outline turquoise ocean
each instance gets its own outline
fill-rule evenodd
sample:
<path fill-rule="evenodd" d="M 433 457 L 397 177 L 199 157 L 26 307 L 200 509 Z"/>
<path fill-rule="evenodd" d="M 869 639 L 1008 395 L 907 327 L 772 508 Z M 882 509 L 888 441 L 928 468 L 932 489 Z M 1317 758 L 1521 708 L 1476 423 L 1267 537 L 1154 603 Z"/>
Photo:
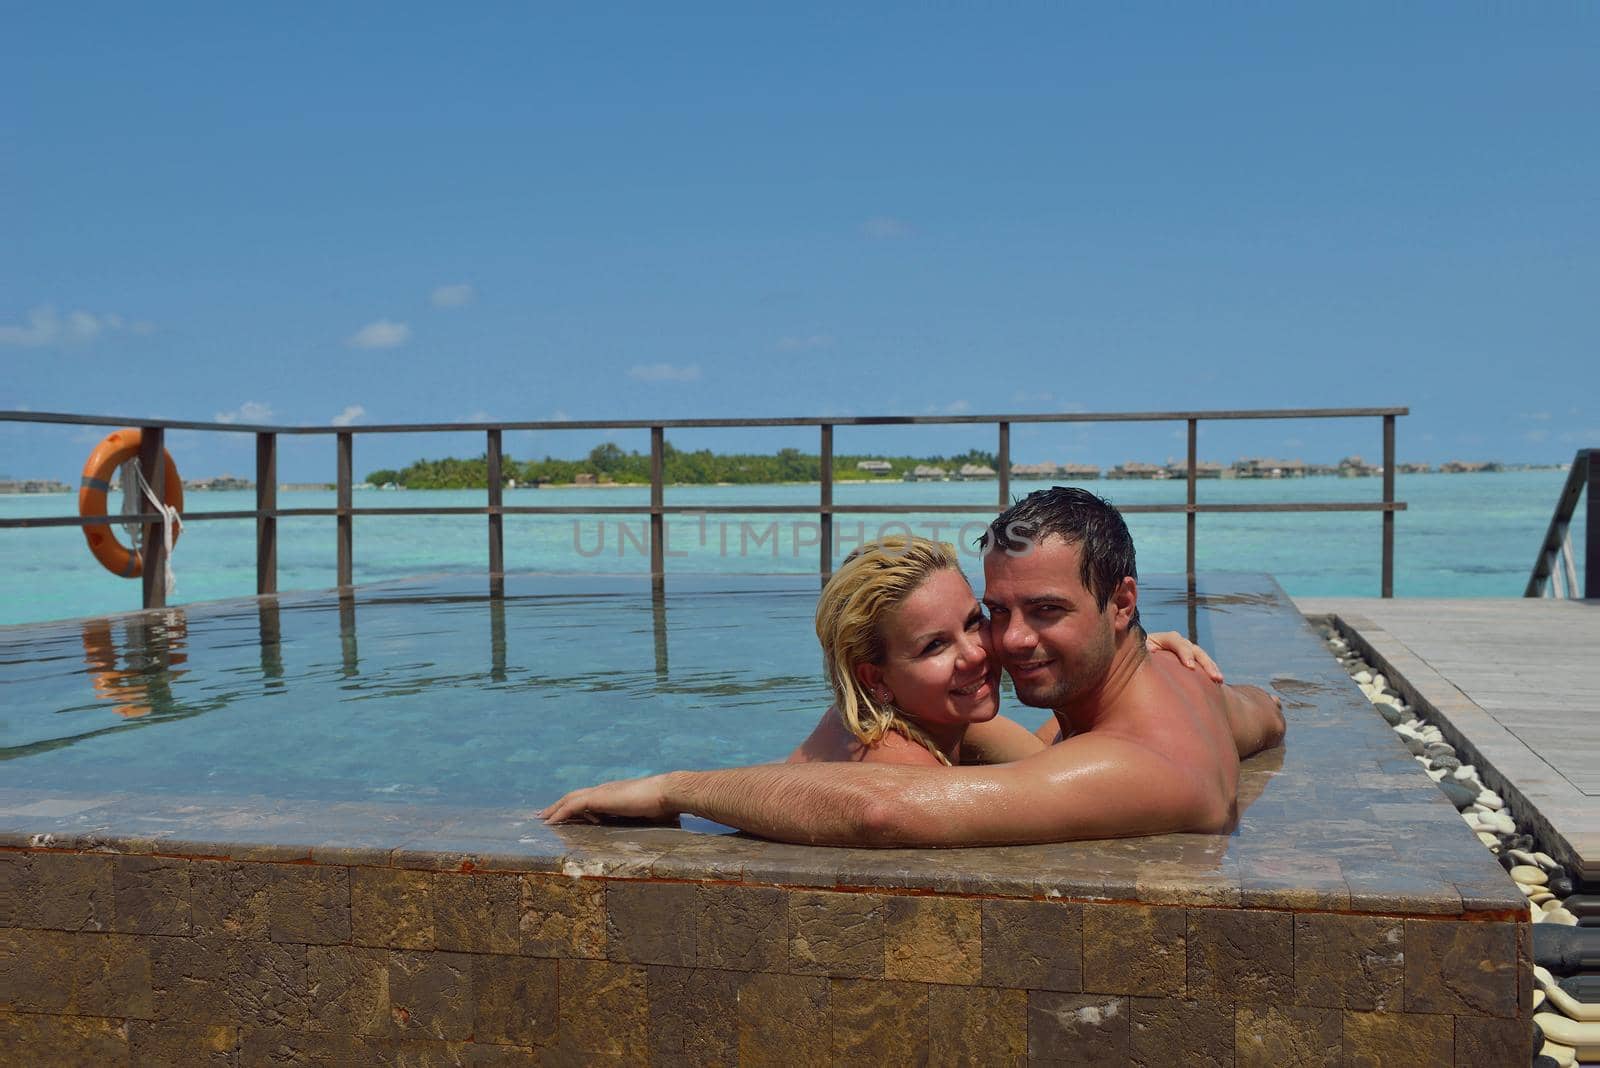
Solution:
<path fill-rule="evenodd" d="M 1397 476 L 1397 497 L 1409 506 L 1396 517 L 1396 595 L 1404 597 L 1520 597 L 1567 474 L 1557 470 Z M 1380 513 L 1204 514 L 1198 520 L 1197 564 L 1203 570 L 1268 572 L 1293 596 L 1375 596 L 1380 592 L 1381 524 Z M 110 575 L 92 558 L 77 527 L 0 529 L 0 625 L 131 611 L 139 606 L 139 583 Z M 667 572 L 699 575 L 815 572 L 818 562 L 816 516 L 733 513 L 669 516 Z M 507 571 L 570 574 L 637 574 L 649 571 L 645 518 L 608 515 L 512 516 L 504 518 Z M 482 573 L 487 563 L 486 519 L 481 516 L 373 516 L 354 520 L 355 576 L 359 584 L 430 575 Z M 996 507 L 995 483 L 845 484 L 835 486 L 835 504 L 971 504 L 971 515 L 836 516 L 835 546 L 840 555 L 864 539 L 905 529 L 965 545 L 968 571 L 981 570 L 971 542 Z M 212 601 L 254 594 L 254 521 L 220 520 L 189 523 L 173 556 L 177 583 L 173 604 Z M 334 519 L 285 517 L 279 524 L 279 587 L 281 591 L 325 589 L 336 584 Z M 1379 501 L 1382 480 L 1326 478 L 1200 482 L 1201 502 Z M 718 507 L 815 504 L 816 483 L 752 486 L 677 486 L 666 489 L 667 505 Z M 1185 564 L 1183 515 L 1129 515 L 1143 573 L 1180 572 Z M 508 490 L 505 504 L 566 507 L 647 505 L 646 487 Z M 357 507 L 482 506 L 484 491 L 360 490 Z M 1182 503 L 1183 481 L 1086 483 L 1116 504 Z M 0 495 L 0 518 L 75 512 L 75 495 Z M 254 491 L 188 493 L 189 513 L 253 508 Z M 280 492 L 280 508 L 333 507 L 332 491 Z M 1583 558 L 1582 508 L 1572 534 L 1576 558 Z M 1047 483 L 1012 482 L 1013 493 L 1024 493 Z"/>

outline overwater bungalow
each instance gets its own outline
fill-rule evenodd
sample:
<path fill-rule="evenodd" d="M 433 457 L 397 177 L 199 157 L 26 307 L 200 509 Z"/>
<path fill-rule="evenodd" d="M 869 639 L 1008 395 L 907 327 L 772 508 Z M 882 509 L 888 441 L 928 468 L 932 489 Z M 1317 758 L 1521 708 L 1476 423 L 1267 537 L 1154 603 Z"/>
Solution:
<path fill-rule="evenodd" d="M 997 473 L 994 468 L 987 465 L 974 464 L 968 463 L 961 466 L 958 470 L 955 479 L 962 481 L 971 481 L 992 480 L 997 478 Z"/>
<path fill-rule="evenodd" d="M 1196 479 L 1222 479 L 1223 465 L 1218 462 L 1196 460 Z M 1187 479 L 1187 461 L 1169 461 L 1165 468 L 1169 478 L 1180 479 Z"/>
<path fill-rule="evenodd" d="M 1135 461 L 1129 461 L 1112 468 L 1106 475 L 1107 479 L 1120 480 L 1164 480 L 1171 477 L 1163 466 Z"/>
<path fill-rule="evenodd" d="M 875 459 L 859 460 L 856 464 L 856 470 L 884 476 L 892 472 L 892 465 L 888 460 Z"/>
<path fill-rule="evenodd" d="M 906 473 L 903 477 L 903 481 L 941 481 L 948 480 L 948 473 L 941 467 L 934 465 L 917 465 L 914 469 Z"/>
<path fill-rule="evenodd" d="M 1439 469 L 1440 473 L 1469 473 L 1494 472 L 1502 470 L 1502 465 L 1497 462 L 1448 461 L 1440 465 Z"/>
<path fill-rule="evenodd" d="M 1399 473 L 1414 474 L 1431 473 L 1432 469 L 1430 465 L 1426 463 L 1414 462 L 1397 464 L 1396 469 Z"/>
<path fill-rule="evenodd" d="M 1359 454 L 1343 458 L 1338 465 L 1338 472 L 1341 477 L 1369 477 L 1378 475 L 1382 473 L 1381 466 L 1369 465 Z"/>
<path fill-rule="evenodd" d="M 1056 478 L 1059 469 L 1057 465 L 1047 462 L 1032 464 L 1012 464 L 1010 471 L 1012 479 L 1035 480 L 1048 480 Z"/>
<path fill-rule="evenodd" d="M 1255 457 L 1240 459 L 1233 464 L 1234 477 L 1243 479 L 1250 478 L 1298 478 L 1307 476 L 1307 466 L 1303 460 L 1288 460 L 1273 458 Z"/>
<path fill-rule="evenodd" d="M 1101 476 L 1101 469 L 1095 465 L 1085 464 L 1061 464 L 1058 469 L 1059 476 L 1069 481 L 1099 480 Z"/>

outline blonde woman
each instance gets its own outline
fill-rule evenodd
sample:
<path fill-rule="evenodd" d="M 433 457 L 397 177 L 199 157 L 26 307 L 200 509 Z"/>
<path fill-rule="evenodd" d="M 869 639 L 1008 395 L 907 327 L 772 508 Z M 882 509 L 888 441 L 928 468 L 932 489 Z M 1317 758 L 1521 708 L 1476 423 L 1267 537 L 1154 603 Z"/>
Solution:
<path fill-rule="evenodd" d="M 848 761 L 946 766 L 1016 759 L 1046 747 L 1046 741 L 998 714 L 1000 666 L 989 647 L 988 624 L 950 544 L 915 538 L 886 538 L 865 544 L 847 558 L 822 591 L 816 615 L 816 629 L 834 702 L 809 737 L 790 756 L 787 762 Z M 1173 651 L 1188 666 L 1222 679 L 1205 653 L 1173 631 L 1148 638 L 1149 648 Z M 972 745 L 968 728 L 984 723 L 980 745 Z"/>

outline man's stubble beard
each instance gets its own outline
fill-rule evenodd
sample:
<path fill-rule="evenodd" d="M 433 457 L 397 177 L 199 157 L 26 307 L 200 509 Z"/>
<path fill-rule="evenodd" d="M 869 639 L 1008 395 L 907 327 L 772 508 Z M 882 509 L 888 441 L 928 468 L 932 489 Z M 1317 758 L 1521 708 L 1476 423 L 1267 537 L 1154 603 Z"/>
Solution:
<path fill-rule="evenodd" d="M 1100 683 L 1108 672 L 1115 653 L 1115 637 L 1110 623 L 1105 623 L 1096 636 L 1094 644 L 1073 658 L 1071 662 L 1059 654 L 1054 657 L 1058 677 L 1052 680 L 1026 684 L 1026 688 L 1012 675 L 1011 680 L 1018 702 L 1029 707 L 1055 709 L 1064 707 Z"/>

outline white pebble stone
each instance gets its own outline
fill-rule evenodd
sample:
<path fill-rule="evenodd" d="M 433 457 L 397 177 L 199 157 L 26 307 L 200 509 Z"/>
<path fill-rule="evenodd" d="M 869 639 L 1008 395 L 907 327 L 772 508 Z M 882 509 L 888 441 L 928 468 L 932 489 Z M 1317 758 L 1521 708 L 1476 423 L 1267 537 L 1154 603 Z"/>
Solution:
<path fill-rule="evenodd" d="M 1436 783 L 1441 781 L 1447 775 L 1446 771 L 1429 769 L 1425 771 L 1429 778 Z M 1423 758 L 1417 758 L 1420 762 Z"/>
<path fill-rule="evenodd" d="M 1536 863 L 1548 870 L 1553 870 L 1559 866 L 1556 861 L 1544 852 L 1535 852 L 1533 855 Z"/>
<path fill-rule="evenodd" d="M 1483 845 L 1493 848 L 1498 847 L 1498 840 L 1491 834 L 1481 831 L 1477 831 L 1477 837 Z"/>
<path fill-rule="evenodd" d="M 1544 918 L 1547 922 L 1569 926 L 1577 926 L 1578 922 L 1576 915 L 1564 908 L 1556 908 L 1544 913 Z M 1595 1040 L 1600 1045 L 1600 1037 Z"/>
<path fill-rule="evenodd" d="M 1536 966 L 1536 975 L 1541 989 L 1536 990 L 1536 998 L 1534 1007 L 1538 1008 L 1537 994 L 1547 994 L 1552 1006 L 1574 1020 L 1582 1022 L 1600 1022 L 1600 1003 L 1584 1003 L 1578 1001 L 1561 988 L 1553 976 L 1545 969 Z"/>
<path fill-rule="evenodd" d="M 1504 807 L 1504 802 L 1502 798 L 1492 791 L 1486 789 L 1477 797 L 1477 802 L 1493 809 L 1499 809 Z"/>
<path fill-rule="evenodd" d="M 1466 810 L 1459 813 L 1468 826 L 1478 831 L 1482 826 L 1482 820 L 1481 816 L 1478 812 L 1470 810 Z"/>
<path fill-rule="evenodd" d="M 1558 1014 L 1546 1012 L 1537 1014 L 1534 1020 L 1541 1028 L 1550 1042 L 1575 1047 L 1581 1059 L 1590 1059 L 1583 1054 L 1591 1047 L 1600 1047 L 1600 1024 L 1572 1020 Z"/>
<path fill-rule="evenodd" d="M 1549 895 L 1545 900 L 1538 900 L 1534 895 L 1530 895 L 1529 900 L 1540 906 L 1541 911 L 1548 913 L 1563 907 L 1563 903 L 1553 895 Z"/>
<path fill-rule="evenodd" d="M 1544 889 L 1531 887 L 1525 887 L 1525 891 L 1532 891 L 1528 893 L 1529 899 L 1532 903 L 1542 905 L 1546 902 L 1556 900 L 1555 895 Z"/>
<path fill-rule="evenodd" d="M 1380 673 L 1373 676 L 1371 681 L 1373 686 L 1381 690 L 1387 686 L 1387 678 Z"/>
<path fill-rule="evenodd" d="M 1530 904 L 1529 908 L 1530 918 L 1531 922 L 1536 923 L 1541 922 L 1543 918 L 1543 914 L 1537 907 Z"/>
<path fill-rule="evenodd" d="M 1465 781 L 1477 778 L 1477 771 L 1474 765 L 1468 764 L 1463 764 L 1452 773 L 1457 780 Z"/>
<path fill-rule="evenodd" d="M 1532 885 L 1545 885 L 1549 879 L 1543 870 L 1533 865 L 1519 865 L 1510 869 L 1510 875 L 1517 883 Z"/>
<path fill-rule="evenodd" d="M 1534 993 L 1533 1002 L 1533 1007 L 1536 1011 L 1542 1005 L 1546 998 L 1545 990 L 1541 989 L 1537 989 Z"/>
<path fill-rule="evenodd" d="M 1573 1068 L 1577 1065 L 1576 1048 L 1550 1042 L 1548 1038 L 1538 1053 L 1542 1056 L 1548 1057 L 1556 1063 L 1559 1068 Z"/>
<path fill-rule="evenodd" d="M 1517 849 L 1508 850 L 1508 855 L 1520 864 L 1531 865 L 1537 863 L 1533 854 L 1523 850 Z"/>
<path fill-rule="evenodd" d="M 1351 677 L 1359 684 L 1370 685 L 1373 680 L 1373 675 L 1365 669 L 1356 673 Z"/>

